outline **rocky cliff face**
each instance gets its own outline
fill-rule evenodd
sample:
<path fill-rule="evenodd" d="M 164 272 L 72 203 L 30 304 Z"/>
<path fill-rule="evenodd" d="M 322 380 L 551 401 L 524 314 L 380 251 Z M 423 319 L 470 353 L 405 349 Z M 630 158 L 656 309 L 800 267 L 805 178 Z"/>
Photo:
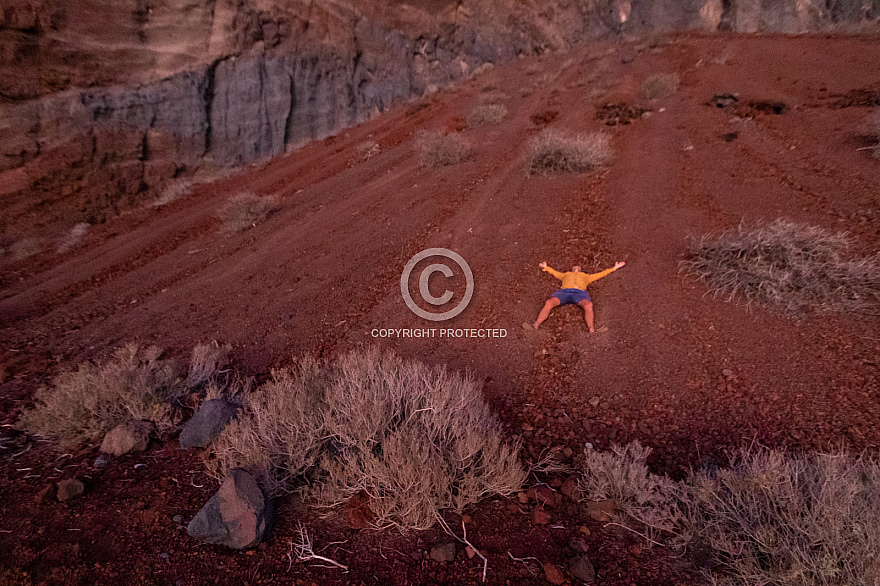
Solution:
<path fill-rule="evenodd" d="M 3 198 L 1 227 L 39 206 L 39 223 L 50 223 L 64 215 L 69 221 L 92 221 L 208 160 L 221 166 L 252 161 L 325 136 L 381 112 L 396 102 L 425 94 L 488 63 L 499 63 L 517 56 L 561 48 L 604 35 L 645 30 L 721 29 L 796 32 L 822 29 L 834 21 L 859 22 L 875 18 L 880 0 L 414 0 L 410 1 L 281 0 L 0 0 L 0 194 Z"/>

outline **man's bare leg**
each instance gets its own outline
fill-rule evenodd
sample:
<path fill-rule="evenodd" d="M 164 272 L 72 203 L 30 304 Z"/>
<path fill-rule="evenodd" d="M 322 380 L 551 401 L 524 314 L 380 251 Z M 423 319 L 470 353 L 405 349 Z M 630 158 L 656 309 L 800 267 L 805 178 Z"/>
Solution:
<path fill-rule="evenodd" d="M 551 297 L 546 301 L 544 306 L 540 312 L 534 324 L 534 328 L 537 330 L 543 322 L 547 320 L 549 316 L 551 311 L 556 307 L 558 307 L 561 303 L 559 299 L 555 297 Z"/>
<path fill-rule="evenodd" d="M 589 332 L 594 333 L 594 318 L 593 305 L 591 301 L 585 300 L 577 304 L 582 307 L 585 315 L 585 319 Z"/>

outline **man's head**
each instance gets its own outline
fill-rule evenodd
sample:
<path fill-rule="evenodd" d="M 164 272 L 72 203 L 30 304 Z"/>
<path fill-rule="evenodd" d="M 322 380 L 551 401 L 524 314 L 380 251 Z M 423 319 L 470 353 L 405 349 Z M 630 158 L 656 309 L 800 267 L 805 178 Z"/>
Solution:
<path fill-rule="evenodd" d="M 572 267 L 572 272 L 579 272 L 581 271 L 581 267 L 578 265 L 576 265 Z"/>

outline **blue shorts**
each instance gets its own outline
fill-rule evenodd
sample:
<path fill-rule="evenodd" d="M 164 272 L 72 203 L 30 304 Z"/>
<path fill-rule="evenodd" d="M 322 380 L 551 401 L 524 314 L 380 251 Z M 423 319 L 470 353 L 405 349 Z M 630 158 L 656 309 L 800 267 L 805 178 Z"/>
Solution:
<path fill-rule="evenodd" d="M 585 300 L 587 301 L 591 301 L 589 294 L 584 290 L 573 288 L 567 288 L 565 289 L 561 289 L 555 292 L 552 296 L 560 300 L 561 305 L 572 304 L 577 304 Z"/>

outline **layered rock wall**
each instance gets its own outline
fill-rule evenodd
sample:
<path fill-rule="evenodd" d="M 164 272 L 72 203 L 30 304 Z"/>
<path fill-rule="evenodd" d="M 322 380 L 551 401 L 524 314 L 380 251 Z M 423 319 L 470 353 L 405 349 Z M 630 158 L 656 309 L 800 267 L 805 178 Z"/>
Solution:
<path fill-rule="evenodd" d="M 643 30 L 677 31 L 687 29 L 800 32 L 823 29 L 835 22 L 862 22 L 875 18 L 880 0 L 431 0 L 398 1 L 288 0 L 0 0 L 0 195 L 3 199 L 0 228 L 39 205 L 41 224 L 60 219 L 94 221 L 207 160 L 219 165 L 238 164 L 273 155 L 359 122 L 400 101 L 427 93 L 487 63 L 500 63 L 518 55 L 564 48 L 593 38 Z"/>

